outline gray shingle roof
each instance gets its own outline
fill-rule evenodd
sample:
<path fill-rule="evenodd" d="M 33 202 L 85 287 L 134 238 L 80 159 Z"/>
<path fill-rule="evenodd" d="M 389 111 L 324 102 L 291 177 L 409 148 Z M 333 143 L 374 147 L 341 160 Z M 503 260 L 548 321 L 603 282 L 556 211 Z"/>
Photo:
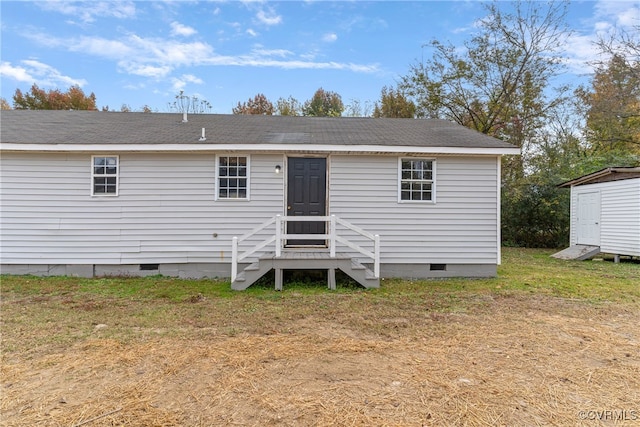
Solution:
<path fill-rule="evenodd" d="M 325 118 L 306 117 L 194 114 L 188 115 L 188 123 L 182 123 L 182 114 L 160 113 L 126 113 L 79 111 L 45 111 L 5 110 L 0 113 L 0 139 L 1 143 L 33 144 L 224 144 L 359 145 L 436 147 L 491 148 L 515 148 L 512 145 L 445 120 L 421 119 Z M 198 142 L 202 127 L 206 128 L 206 142 Z"/>

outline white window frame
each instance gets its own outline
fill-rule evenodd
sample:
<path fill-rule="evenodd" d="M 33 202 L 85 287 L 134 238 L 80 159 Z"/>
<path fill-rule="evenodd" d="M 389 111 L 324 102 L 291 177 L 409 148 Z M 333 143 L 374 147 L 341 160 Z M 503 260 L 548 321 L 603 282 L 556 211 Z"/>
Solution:
<path fill-rule="evenodd" d="M 244 155 L 236 154 L 217 154 L 215 160 L 215 184 L 214 188 L 216 201 L 231 201 L 229 202 L 238 201 L 250 201 L 250 188 L 251 184 L 250 180 L 251 170 L 251 158 L 249 154 Z M 246 158 L 246 197 L 242 198 L 238 198 L 220 197 L 219 190 L 220 192 L 220 159 L 226 157 L 236 157 L 240 158 L 241 157 Z"/>
<path fill-rule="evenodd" d="M 103 155 L 91 155 L 91 195 L 94 197 L 117 197 L 119 194 L 119 180 L 120 164 L 120 160 L 118 155 L 110 155 L 107 154 Z M 95 174 L 95 158 L 116 158 L 116 174 Z M 115 177 L 116 181 L 115 186 L 115 193 L 95 193 L 95 178 L 104 177 Z"/>
<path fill-rule="evenodd" d="M 436 203 L 436 158 L 410 157 L 398 157 L 398 181 L 397 185 L 398 193 L 398 203 L 411 203 L 434 204 Z M 418 160 L 431 162 L 432 166 L 432 180 L 423 180 L 431 183 L 431 200 L 406 200 L 402 199 L 402 184 L 403 180 L 402 175 L 402 161 L 413 161 Z"/>

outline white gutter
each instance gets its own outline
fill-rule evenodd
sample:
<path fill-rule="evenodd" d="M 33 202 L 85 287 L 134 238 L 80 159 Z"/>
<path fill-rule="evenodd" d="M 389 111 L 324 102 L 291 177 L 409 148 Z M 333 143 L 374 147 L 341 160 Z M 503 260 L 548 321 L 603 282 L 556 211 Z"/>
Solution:
<path fill-rule="evenodd" d="M 453 154 L 492 155 L 520 155 L 520 149 L 516 147 L 510 148 L 447 147 L 403 146 L 359 145 L 325 145 L 303 144 L 165 144 L 39 144 L 1 143 L 0 151 L 41 152 L 310 152 L 343 153 L 405 153 L 428 154 Z"/>

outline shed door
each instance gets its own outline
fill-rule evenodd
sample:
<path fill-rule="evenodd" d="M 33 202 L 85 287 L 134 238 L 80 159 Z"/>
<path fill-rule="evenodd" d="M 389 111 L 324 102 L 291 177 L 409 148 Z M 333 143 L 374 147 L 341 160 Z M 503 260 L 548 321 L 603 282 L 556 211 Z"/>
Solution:
<path fill-rule="evenodd" d="M 600 192 L 590 192 L 588 193 L 579 193 L 577 196 L 577 219 L 576 224 L 577 244 L 600 246 Z"/>
<path fill-rule="evenodd" d="M 288 161 L 288 179 L 287 216 L 326 216 L 326 158 L 304 158 L 290 157 Z M 287 229 L 287 234 L 325 234 L 326 223 L 322 221 L 314 222 L 288 222 Z M 326 245 L 326 240 L 288 240 L 286 245 Z"/>

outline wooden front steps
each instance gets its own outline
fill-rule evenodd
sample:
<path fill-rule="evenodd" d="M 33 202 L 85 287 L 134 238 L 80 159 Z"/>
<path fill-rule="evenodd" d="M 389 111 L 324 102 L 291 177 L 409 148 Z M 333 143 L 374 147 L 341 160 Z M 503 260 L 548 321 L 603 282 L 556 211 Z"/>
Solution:
<path fill-rule="evenodd" d="M 336 289 L 335 270 L 339 269 L 366 288 L 378 288 L 380 281 L 370 269 L 355 259 L 343 253 L 337 253 L 331 258 L 329 250 L 322 248 L 317 249 L 283 249 L 279 257 L 273 252 L 265 253 L 255 262 L 249 265 L 239 273 L 231 285 L 234 290 L 245 290 L 272 269 L 275 269 L 275 290 L 282 290 L 283 284 L 283 270 L 328 270 L 328 289 Z"/>

